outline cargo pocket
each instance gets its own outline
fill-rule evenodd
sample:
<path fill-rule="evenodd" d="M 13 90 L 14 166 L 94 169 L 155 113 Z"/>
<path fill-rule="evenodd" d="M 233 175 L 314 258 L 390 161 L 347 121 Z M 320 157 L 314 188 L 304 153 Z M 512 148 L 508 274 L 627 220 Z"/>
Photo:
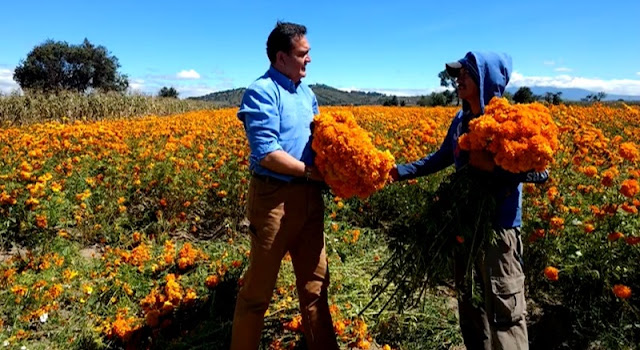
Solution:
<path fill-rule="evenodd" d="M 524 275 L 512 277 L 491 277 L 491 285 L 493 297 L 493 321 L 497 326 L 506 325 L 510 325 L 518 322 L 523 319 L 526 311 L 525 297 L 524 292 Z"/>

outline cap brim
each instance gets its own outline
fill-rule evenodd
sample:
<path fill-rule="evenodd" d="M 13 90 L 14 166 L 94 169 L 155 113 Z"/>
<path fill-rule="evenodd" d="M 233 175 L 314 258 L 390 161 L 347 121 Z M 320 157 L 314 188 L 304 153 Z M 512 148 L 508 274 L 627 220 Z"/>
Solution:
<path fill-rule="evenodd" d="M 457 61 L 453 62 L 447 63 L 445 65 L 447 73 L 452 77 L 457 77 L 459 74 L 461 68 L 463 67 L 461 63 Z"/>

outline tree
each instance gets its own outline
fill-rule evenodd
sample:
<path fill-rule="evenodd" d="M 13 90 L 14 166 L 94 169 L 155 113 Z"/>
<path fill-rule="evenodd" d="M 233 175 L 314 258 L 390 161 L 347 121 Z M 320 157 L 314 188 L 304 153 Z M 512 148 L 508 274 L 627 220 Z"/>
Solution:
<path fill-rule="evenodd" d="M 607 94 L 603 91 L 596 93 L 587 95 L 586 97 L 581 99 L 582 101 L 593 102 L 598 102 L 602 100 L 606 97 Z"/>
<path fill-rule="evenodd" d="M 550 92 L 546 92 L 544 97 L 543 98 L 547 103 L 557 105 L 563 102 L 561 97 L 562 93 L 561 91 L 559 92 L 554 93 Z"/>
<path fill-rule="evenodd" d="M 445 106 L 450 104 L 449 95 L 446 94 L 447 90 L 443 92 L 433 92 L 429 95 L 425 96 L 421 96 L 417 103 L 420 106 Z"/>
<path fill-rule="evenodd" d="M 398 106 L 398 101 L 397 96 L 393 95 L 391 98 L 384 101 L 383 106 Z"/>
<path fill-rule="evenodd" d="M 179 93 L 178 92 L 175 88 L 171 87 L 167 88 L 166 86 L 161 88 L 158 94 L 159 97 L 174 98 L 178 98 Z"/>
<path fill-rule="evenodd" d="M 513 101 L 516 103 L 530 103 L 535 102 L 536 98 L 533 93 L 529 87 L 524 86 L 519 88 L 513 96 Z"/>
<path fill-rule="evenodd" d="M 450 103 L 455 99 L 456 103 L 456 106 L 458 106 L 460 102 L 458 94 L 458 85 L 456 79 L 448 74 L 447 70 L 445 69 L 438 74 L 438 78 L 440 79 L 440 85 L 446 88 L 450 88 L 449 87 L 453 88 L 453 90 Z"/>
<path fill-rule="evenodd" d="M 104 46 L 96 46 L 85 39 L 81 45 L 71 45 L 66 42 L 49 40 L 40 45 L 36 46 L 16 68 L 13 77 L 23 90 L 34 90 L 48 92 L 54 92 L 64 90 L 71 90 L 81 92 L 85 92 L 91 89 L 106 91 L 125 91 L 129 84 L 126 75 L 120 74 L 117 70 L 120 66 L 117 57 L 113 56 Z"/>

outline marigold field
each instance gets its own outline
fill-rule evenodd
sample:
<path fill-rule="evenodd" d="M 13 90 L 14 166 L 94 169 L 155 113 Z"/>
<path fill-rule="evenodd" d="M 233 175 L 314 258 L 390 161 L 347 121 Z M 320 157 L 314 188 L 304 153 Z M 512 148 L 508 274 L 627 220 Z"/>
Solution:
<path fill-rule="evenodd" d="M 0 347 L 22 349 L 145 349 L 228 349 L 235 296 L 250 254 L 244 211 L 248 182 L 248 144 L 234 108 L 191 112 L 167 116 L 66 123 L 47 122 L 0 130 Z M 639 217 L 640 193 L 640 110 L 639 106 L 594 104 L 590 106 L 548 106 L 560 133 L 560 144 L 546 184 L 525 186 L 523 214 L 530 340 L 534 348 L 636 349 L 640 341 L 640 222 Z M 462 344 L 457 324 L 454 294 L 447 284 L 429 292 L 422 305 L 401 315 L 383 308 L 384 298 L 363 310 L 382 282 L 375 273 L 389 256 L 384 233 L 391 223 L 411 216 L 428 201 L 447 171 L 417 180 L 389 185 L 366 199 L 343 199 L 326 192 L 326 236 L 331 275 L 330 299 L 335 331 L 343 348 L 374 349 L 448 349 Z M 398 162 L 417 160 L 439 147 L 456 107 L 323 107 L 320 111 L 351 112 L 379 150 L 388 150 Z M 285 258 L 269 310 L 265 314 L 264 349 L 304 348 L 291 260 Z"/>

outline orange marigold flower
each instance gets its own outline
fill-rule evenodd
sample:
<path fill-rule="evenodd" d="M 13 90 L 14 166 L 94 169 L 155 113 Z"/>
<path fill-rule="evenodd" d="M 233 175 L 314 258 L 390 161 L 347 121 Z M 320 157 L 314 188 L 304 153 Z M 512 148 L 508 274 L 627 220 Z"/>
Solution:
<path fill-rule="evenodd" d="M 183 297 L 183 292 L 182 288 L 178 283 L 174 274 L 168 274 L 166 277 L 167 282 L 165 286 L 165 294 L 167 297 L 169 302 L 174 306 L 179 304 Z"/>
<path fill-rule="evenodd" d="M 555 229 L 561 229 L 564 225 L 564 219 L 559 217 L 552 217 L 550 221 L 551 227 Z"/>
<path fill-rule="evenodd" d="M 557 281 L 559 278 L 559 270 L 556 268 L 551 266 L 547 266 L 544 270 L 545 277 L 551 281 Z"/>
<path fill-rule="evenodd" d="M 590 177 L 594 177 L 598 174 L 598 170 L 597 167 L 591 165 L 582 168 L 579 170 L 587 176 Z"/>
<path fill-rule="evenodd" d="M 296 315 L 292 320 L 284 324 L 284 328 L 288 330 L 296 332 L 301 331 L 302 331 L 302 319 L 301 315 Z"/>
<path fill-rule="evenodd" d="M 636 206 L 628 203 L 623 203 L 621 206 L 622 209 L 626 212 L 631 214 L 635 214 L 638 213 L 638 210 Z"/>
<path fill-rule="evenodd" d="M 547 196 L 549 200 L 549 201 L 553 201 L 558 194 L 559 192 L 556 186 L 553 186 L 549 188 L 547 192 Z"/>
<path fill-rule="evenodd" d="M 184 244 L 179 253 L 178 266 L 182 270 L 186 269 L 194 265 L 200 255 L 200 251 L 198 249 L 194 249 L 191 244 L 187 242 Z"/>
<path fill-rule="evenodd" d="M 612 241 L 616 241 L 619 239 L 624 238 L 624 235 L 620 232 L 612 232 L 614 233 L 610 233 L 607 238 L 609 239 L 607 240 L 614 242 Z"/>
<path fill-rule="evenodd" d="M 632 162 L 636 160 L 640 156 L 640 152 L 638 150 L 636 146 L 633 142 L 625 142 L 620 145 L 619 152 L 620 156 L 625 159 Z"/>
<path fill-rule="evenodd" d="M 206 278 L 205 285 L 210 288 L 213 288 L 218 285 L 219 281 L 219 277 L 216 275 L 211 275 Z"/>
<path fill-rule="evenodd" d="M 586 233 L 590 233 L 594 231 L 595 229 L 594 225 L 592 224 L 585 224 L 584 226 L 584 230 Z"/>
<path fill-rule="evenodd" d="M 195 291 L 196 290 L 191 289 L 187 290 L 187 291 L 183 301 L 188 304 L 196 300 L 197 299 L 197 295 Z"/>
<path fill-rule="evenodd" d="M 617 284 L 612 288 L 613 292 L 616 296 L 617 297 L 623 299 L 627 299 L 631 297 L 632 292 L 630 287 L 621 284 Z"/>
<path fill-rule="evenodd" d="M 343 321 L 339 320 L 333 322 L 334 332 L 337 334 L 335 335 L 341 336 L 344 334 L 346 327 L 345 323 Z"/>
<path fill-rule="evenodd" d="M 48 224 L 47 219 L 47 217 L 43 215 L 36 215 L 36 223 L 37 227 L 42 228 L 46 228 Z"/>
<path fill-rule="evenodd" d="M 545 230 L 541 228 L 537 228 L 539 229 L 535 229 L 529 238 L 529 241 L 533 242 L 545 236 Z"/>
<path fill-rule="evenodd" d="M 601 184 L 606 187 L 610 187 L 613 185 L 615 178 L 619 175 L 619 171 L 615 167 L 611 167 L 613 168 L 608 169 L 603 172 L 602 173 L 602 177 Z"/>
<path fill-rule="evenodd" d="M 626 243 L 630 245 L 636 245 L 640 243 L 640 236 L 630 236 L 632 237 L 627 237 L 625 240 Z"/>
<path fill-rule="evenodd" d="M 620 189 L 620 193 L 629 198 L 631 198 L 635 196 L 639 191 L 640 193 L 640 185 L 636 179 L 627 179 L 625 180 L 624 180 Z"/>
<path fill-rule="evenodd" d="M 111 334 L 116 336 L 126 342 L 126 341 L 130 339 L 133 333 L 139 328 L 132 325 L 135 319 L 132 317 L 126 319 L 121 315 L 117 315 L 116 319 L 112 325 Z"/>
<path fill-rule="evenodd" d="M 11 205 L 15 205 L 17 202 L 16 198 L 15 198 L 3 191 L 4 192 L 0 193 L 0 205 L 4 205 L 6 204 Z"/>
<path fill-rule="evenodd" d="M 17 295 L 22 297 L 25 296 L 28 291 L 28 288 L 25 286 L 19 285 L 15 285 L 11 287 L 12 294 L 13 293 Z"/>

